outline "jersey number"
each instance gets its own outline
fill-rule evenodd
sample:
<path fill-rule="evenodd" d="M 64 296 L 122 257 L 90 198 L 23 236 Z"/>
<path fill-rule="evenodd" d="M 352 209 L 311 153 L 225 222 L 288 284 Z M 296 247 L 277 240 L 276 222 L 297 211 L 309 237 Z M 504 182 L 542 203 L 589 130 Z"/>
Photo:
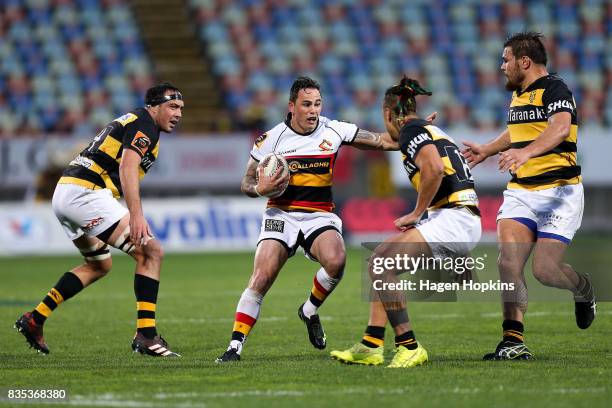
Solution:
<path fill-rule="evenodd" d="M 94 152 L 98 151 L 99 146 L 109 133 L 113 130 L 113 126 L 109 125 L 104 128 L 101 132 L 97 134 L 90 145 L 87 149 L 90 153 L 94 153 Z"/>
<path fill-rule="evenodd" d="M 461 154 L 456 146 L 445 146 L 446 155 L 449 159 L 457 177 L 460 182 L 469 181 L 473 182 L 473 176 L 472 176 L 468 165 L 465 159 Z"/>

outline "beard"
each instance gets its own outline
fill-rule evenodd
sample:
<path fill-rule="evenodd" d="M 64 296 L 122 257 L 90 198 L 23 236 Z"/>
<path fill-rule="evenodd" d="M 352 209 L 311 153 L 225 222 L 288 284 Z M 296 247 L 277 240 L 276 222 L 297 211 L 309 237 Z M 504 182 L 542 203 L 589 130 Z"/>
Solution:
<path fill-rule="evenodd" d="M 517 84 L 516 84 L 509 79 L 507 79 L 505 86 L 505 88 L 506 90 L 511 92 L 518 91 L 520 88 L 521 87 Z"/>
<path fill-rule="evenodd" d="M 522 83 L 525 77 L 524 73 L 518 72 L 512 77 L 510 76 L 506 76 L 506 80 L 505 89 L 512 92 L 515 91 L 520 91 Z"/>

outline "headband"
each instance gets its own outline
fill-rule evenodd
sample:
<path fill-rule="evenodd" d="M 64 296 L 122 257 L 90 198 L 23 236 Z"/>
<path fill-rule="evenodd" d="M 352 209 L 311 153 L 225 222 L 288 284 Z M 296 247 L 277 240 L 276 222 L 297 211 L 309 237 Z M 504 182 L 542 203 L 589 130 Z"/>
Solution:
<path fill-rule="evenodd" d="M 178 91 L 177 90 L 174 94 L 170 95 L 165 95 L 160 97 L 154 98 L 150 98 L 149 100 L 145 101 L 146 105 L 151 106 L 156 106 L 172 100 L 183 100 L 182 94 Z"/>

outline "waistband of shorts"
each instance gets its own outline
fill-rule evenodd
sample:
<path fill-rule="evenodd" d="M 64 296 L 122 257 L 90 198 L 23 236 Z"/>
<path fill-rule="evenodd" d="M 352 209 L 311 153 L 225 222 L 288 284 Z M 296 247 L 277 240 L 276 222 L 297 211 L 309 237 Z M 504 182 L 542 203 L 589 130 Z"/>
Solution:
<path fill-rule="evenodd" d="M 67 176 L 63 176 L 59 179 L 58 184 L 70 184 L 77 185 L 93 190 L 100 190 L 106 188 L 104 187 L 98 186 L 98 185 L 90 181 L 74 177 Z"/>
<path fill-rule="evenodd" d="M 434 209 L 432 210 L 446 209 L 450 209 L 463 210 L 463 211 L 475 216 L 481 217 L 481 213 L 478 207 L 479 206 L 471 205 L 464 205 L 452 203 L 450 203 L 443 206 Z"/>

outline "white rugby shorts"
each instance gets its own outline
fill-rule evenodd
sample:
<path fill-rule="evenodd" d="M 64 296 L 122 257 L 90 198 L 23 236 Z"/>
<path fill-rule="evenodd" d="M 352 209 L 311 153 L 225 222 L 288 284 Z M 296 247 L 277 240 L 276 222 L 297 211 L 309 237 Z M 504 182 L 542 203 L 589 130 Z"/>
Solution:
<path fill-rule="evenodd" d="M 92 190 L 75 184 L 57 184 L 52 201 L 52 207 L 66 234 L 70 240 L 75 240 L 84 234 L 95 236 L 105 231 L 125 216 L 129 211 L 124 207 L 113 197 L 111 190 L 107 189 Z"/>
<path fill-rule="evenodd" d="M 459 208 L 445 208 L 428 210 L 428 218 L 421 221 L 415 226 L 423 236 L 431 249 L 433 255 L 437 257 L 456 256 L 466 256 L 477 244 L 480 240 L 482 232 L 481 218 L 465 208 L 457 207 Z"/>
<path fill-rule="evenodd" d="M 584 186 L 580 183 L 572 185 L 560 186 L 542 190 L 508 189 L 504 191 L 504 199 L 497 216 L 497 221 L 504 219 L 513 219 L 529 227 L 538 238 L 551 238 L 569 244 L 581 224 L 584 206 Z"/>
<path fill-rule="evenodd" d="M 300 245 L 302 247 L 309 258 L 314 260 L 310 253 L 310 249 L 315 239 L 323 232 L 329 230 L 335 230 L 342 235 L 342 222 L 336 214 L 328 212 L 289 212 L 274 208 L 267 208 L 263 215 L 260 233 L 258 240 L 258 246 L 261 241 L 270 239 L 278 241 L 287 249 L 289 256 L 293 256 Z"/>

